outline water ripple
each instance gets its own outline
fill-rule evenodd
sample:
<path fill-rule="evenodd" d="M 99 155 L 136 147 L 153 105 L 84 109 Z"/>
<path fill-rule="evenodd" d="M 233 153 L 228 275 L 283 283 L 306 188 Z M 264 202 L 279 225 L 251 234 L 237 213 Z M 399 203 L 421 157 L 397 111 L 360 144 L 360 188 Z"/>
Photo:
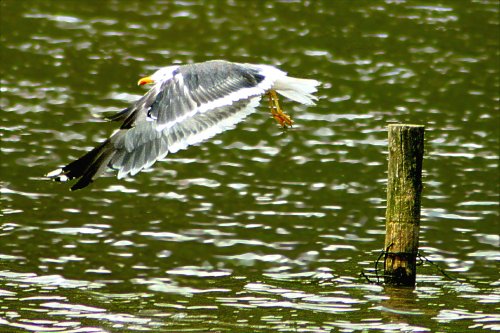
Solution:
<path fill-rule="evenodd" d="M 364 2 L 352 7 L 341 1 L 246 1 L 50 2 L 26 0 L 2 2 L 2 49 L 1 106 L 1 176 L 0 325 L 11 331 L 103 332 L 114 331 L 277 331 L 282 332 L 431 331 L 498 330 L 498 215 L 498 88 L 498 5 L 496 1 L 425 3 L 421 1 Z M 172 155 L 134 178 L 103 177 L 86 190 L 70 192 L 67 185 L 47 181 L 42 175 L 86 152 L 107 137 L 118 126 L 98 118 L 104 114 L 119 111 L 146 92 L 136 85 L 137 79 L 165 65 L 197 62 L 219 57 L 240 62 L 275 64 L 293 76 L 321 80 L 318 105 L 306 107 L 282 98 L 282 107 L 296 120 L 293 127 L 283 131 L 270 116 L 265 98 L 256 112 L 231 131 L 224 132 L 212 140 Z M 387 172 L 387 124 L 414 123 L 426 125 L 420 252 L 459 281 L 450 281 L 428 262 L 418 267 L 417 286 L 414 291 L 369 284 L 359 273 L 372 268 L 383 244 Z"/>

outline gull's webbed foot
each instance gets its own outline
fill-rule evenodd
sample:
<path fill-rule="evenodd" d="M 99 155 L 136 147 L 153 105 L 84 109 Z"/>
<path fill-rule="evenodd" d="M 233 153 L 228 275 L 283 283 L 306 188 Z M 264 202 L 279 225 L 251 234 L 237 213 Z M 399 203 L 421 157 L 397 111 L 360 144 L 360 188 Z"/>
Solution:
<path fill-rule="evenodd" d="M 269 104 L 271 113 L 274 119 L 284 128 L 291 127 L 293 123 L 293 121 L 289 115 L 285 113 L 284 113 L 279 104 L 279 100 L 277 94 L 275 90 L 268 90 L 267 94 L 269 98 Z"/>

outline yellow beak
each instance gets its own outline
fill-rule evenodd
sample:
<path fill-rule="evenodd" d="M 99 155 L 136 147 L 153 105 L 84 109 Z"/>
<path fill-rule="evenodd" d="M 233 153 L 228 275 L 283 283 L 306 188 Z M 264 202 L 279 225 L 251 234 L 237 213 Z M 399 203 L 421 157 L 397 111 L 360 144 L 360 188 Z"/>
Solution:
<path fill-rule="evenodd" d="M 154 83 L 155 82 L 151 79 L 152 78 L 148 76 L 143 78 L 142 78 L 138 81 L 138 85 L 142 85 Z"/>

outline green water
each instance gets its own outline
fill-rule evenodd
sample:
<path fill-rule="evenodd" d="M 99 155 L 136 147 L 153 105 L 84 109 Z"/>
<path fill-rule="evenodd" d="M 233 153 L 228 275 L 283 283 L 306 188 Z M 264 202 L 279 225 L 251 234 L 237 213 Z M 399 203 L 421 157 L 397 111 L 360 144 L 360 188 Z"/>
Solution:
<path fill-rule="evenodd" d="M 0 332 L 369 332 L 466 332 L 500 330 L 498 162 L 499 134 L 499 6 L 497 1 L 151 1 L 1 1 L 1 133 Z M 163 66 L 217 59 L 275 65 L 293 75 L 323 81 L 317 106 L 307 107 L 285 100 L 283 106 L 295 119 L 295 127 L 283 132 L 271 118 L 265 100 L 258 111 L 233 130 L 176 154 L 135 177 L 119 180 L 114 177 L 101 178 L 88 189 L 69 193 L 69 185 L 46 181 L 42 175 L 76 158 L 110 135 L 116 126 L 98 119 L 92 115 L 120 109 L 146 92 L 136 81 Z M 410 123 L 426 125 L 421 251 L 456 280 L 450 280 L 429 263 L 419 267 L 416 289 L 395 289 L 368 283 L 359 273 L 371 273 L 384 241 L 387 124 Z"/>

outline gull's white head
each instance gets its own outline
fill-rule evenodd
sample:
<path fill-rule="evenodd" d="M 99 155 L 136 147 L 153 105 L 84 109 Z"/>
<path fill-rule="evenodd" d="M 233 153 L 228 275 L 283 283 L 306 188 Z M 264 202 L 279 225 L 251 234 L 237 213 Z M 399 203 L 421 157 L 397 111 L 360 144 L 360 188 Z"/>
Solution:
<path fill-rule="evenodd" d="M 152 84 L 160 82 L 160 83 L 165 81 L 171 79 L 173 75 L 173 72 L 180 66 L 176 65 L 174 66 L 170 66 L 161 68 L 155 72 L 155 73 L 150 76 L 149 76 L 142 78 L 138 81 L 138 85 Z"/>

